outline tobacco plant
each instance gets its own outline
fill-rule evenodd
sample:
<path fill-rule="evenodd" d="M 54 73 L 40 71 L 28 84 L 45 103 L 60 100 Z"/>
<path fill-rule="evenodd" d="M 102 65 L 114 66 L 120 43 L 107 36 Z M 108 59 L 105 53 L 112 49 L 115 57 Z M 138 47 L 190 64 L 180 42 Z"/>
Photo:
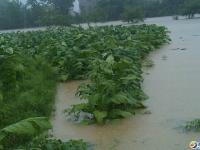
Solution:
<path fill-rule="evenodd" d="M 140 85 L 142 78 L 140 73 L 141 71 L 137 67 L 137 65 L 133 65 L 133 63 L 129 58 L 125 59 L 114 57 L 110 54 L 105 60 L 97 59 L 93 61 L 92 70 L 90 73 L 90 78 L 91 83 L 87 84 L 83 84 L 79 89 L 77 94 L 83 99 L 87 99 L 87 103 L 82 104 L 78 105 L 74 105 L 70 113 L 77 111 L 81 111 L 93 114 L 95 121 L 99 123 L 103 123 L 109 119 L 115 119 L 129 117 L 134 113 L 134 108 L 144 108 L 142 102 L 146 97 L 141 89 Z"/>
<path fill-rule="evenodd" d="M 135 25 L 131 26 L 115 26 L 93 27 L 86 29 L 79 27 L 65 27 L 49 28 L 43 31 L 16 32 L 0 34 L 0 129 L 15 122 L 31 117 L 44 116 L 50 116 L 51 112 L 53 108 L 56 82 L 63 82 L 71 80 L 88 79 L 90 84 L 81 85 L 77 93 L 80 98 L 85 100 L 84 104 L 74 105 L 69 111 L 70 114 L 75 114 L 79 116 L 81 112 L 89 113 L 91 116 L 89 120 L 94 122 L 101 123 L 112 119 L 128 117 L 135 113 L 135 109 L 144 107 L 143 102 L 147 97 L 141 89 L 142 77 L 142 62 L 149 53 L 169 41 L 166 28 L 154 25 Z"/>
<path fill-rule="evenodd" d="M 94 45 L 97 52 L 98 57 L 94 57 L 89 66 L 90 70 L 88 74 L 90 82 L 89 84 L 84 84 L 79 87 L 77 94 L 82 99 L 86 100 L 86 103 L 79 104 L 77 105 L 73 105 L 72 108 L 67 110 L 69 115 L 73 114 L 77 117 L 83 112 L 87 114 L 88 113 L 92 115 L 91 117 L 86 116 L 84 122 L 91 123 L 96 122 L 101 124 L 108 120 L 123 118 L 129 117 L 134 114 L 136 109 L 145 107 L 142 102 L 148 97 L 144 93 L 141 88 L 142 78 L 142 62 L 147 54 L 151 51 L 158 47 L 169 40 L 165 28 L 160 27 L 160 33 L 155 30 L 156 26 L 149 26 L 143 25 L 136 28 L 130 28 L 120 27 L 116 28 L 115 32 L 111 30 L 110 36 L 105 36 L 102 42 L 98 42 Z M 120 30 L 125 32 L 120 34 L 115 35 Z M 109 32 L 109 29 L 105 27 L 106 28 L 101 28 Z M 157 36 L 161 39 L 156 39 Z"/>

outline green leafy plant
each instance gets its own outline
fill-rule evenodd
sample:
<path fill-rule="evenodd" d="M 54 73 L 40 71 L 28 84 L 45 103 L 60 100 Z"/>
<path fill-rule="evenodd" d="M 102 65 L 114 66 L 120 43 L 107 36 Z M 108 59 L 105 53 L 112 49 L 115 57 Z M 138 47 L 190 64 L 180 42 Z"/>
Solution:
<path fill-rule="evenodd" d="M 25 150 L 29 149 L 46 150 L 78 150 L 91 150 L 93 149 L 92 146 L 82 140 L 70 140 L 66 142 L 49 137 L 48 136 L 46 137 L 43 135 L 42 135 L 35 138 L 29 143 L 25 146 L 19 146 L 17 150 Z"/>
<path fill-rule="evenodd" d="M 49 28 L 43 31 L 20 32 L 12 33 L 5 33 L 0 35 L 0 127 L 1 129 L 8 125 L 30 117 L 43 116 L 50 116 L 53 108 L 56 82 L 65 82 L 71 80 L 87 79 L 91 81 L 87 84 L 81 86 L 76 94 L 87 102 L 78 105 L 74 105 L 68 112 L 74 114 L 78 117 L 82 113 L 89 114 L 88 121 L 94 123 L 96 122 L 101 124 L 109 120 L 129 117 L 134 114 L 136 109 L 144 107 L 143 102 L 147 97 L 142 90 L 141 86 L 142 80 L 142 63 L 149 53 L 169 41 L 167 28 L 154 25 L 133 25 L 131 26 L 114 26 L 92 27 L 85 29 L 81 27 L 63 27 Z M 12 145 L 22 145 L 33 138 L 28 138 L 20 141 L 16 140 L 8 139 L 11 143 L 8 147 Z"/>
<path fill-rule="evenodd" d="M 48 118 L 44 117 L 38 117 L 34 118 L 29 118 L 16 123 L 8 126 L 0 130 L 0 143 L 3 142 L 5 142 L 7 137 L 11 136 L 20 135 L 25 135 L 32 136 L 40 134 L 42 132 L 51 128 L 51 126 L 48 120 Z M 3 145 L 0 146 L 3 147 Z M 9 140 L 11 139 L 7 138 L 9 139 Z"/>
<path fill-rule="evenodd" d="M 100 47 L 95 46 L 100 53 L 98 57 L 94 57 L 89 66 L 90 70 L 88 75 L 90 82 L 89 84 L 84 84 L 80 86 L 77 95 L 82 99 L 87 100 L 87 102 L 82 104 L 74 105 L 71 109 L 67 110 L 68 114 L 72 114 L 77 117 L 81 112 L 88 113 L 92 115 L 92 117 L 87 118 L 83 121 L 90 123 L 94 121 L 101 124 L 106 122 L 107 120 L 130 117 L 134 114 L 136 109 L 145 107 L 142 102 L 148 97 L 144 93 L 141 88 L 141 83 L 143 80 L 141 75 L 142 71 L 141 69 L 143 60 L 148 53 L 162 44 L 168 41 L 168 37 L 165 28 L 160 28 L 160 34 L 163 35 L 156 34 L 158 30 L 154 30 L 157 26 L 148 26 L 145 25 L 141 26 L 137 26 L 138 31 L 133 28 L 129 28 L 119 27 L 119 30 L 125 30 L 124 32 L 130 36 L 125 35 L 126 39 L 123 41 L 118 40 L 112 33 L 114 31 L 110 31 L 112 36 L 108 36 L 104 42 L 102 42 Z M 154 37 L 159 35 L 160 37 L 159 41 Z M 109 31 L 105 26 L 103 29 Z"/>
<path fill-rule="evenodd" d="M 145 59 L 143 62 L 142 66 L 148 68 L 150 68 L 154 66 L 154 62 L 150 59 Z"/>
<path fill-rule="evenodd" d="M 184 127 L 187 131 L 200 131 L 200 119 L 196 119 L 192 121 L 188 121 Z"/>
<path fill-rule="evenodd" d="M 134 108 L 139 108 L 143 107 L 142 101 L 146 98 L 144 94 L 140 88 L 140 84 L 142 80 L 141 74 L 139 69 L 132 64 L 131 60 L 125 59 L 120 59 L 118 60 L 111 55 L 106 58 L 106 60 L 102 60 L 98 59 L 93 61 L 93 69 L 90 73 L 90 79 L 91 83 L 83 85 L 79 88 L 78 95 L 82 98 L 88 100 L 88 103 L 84 104 L 80 107 L 74 106 L 70 112 L 71 113 L 78 110 L 93 114 L 95 121 L 99 123 L 104 123 L 108 119 L 113 119 L 130 117 L 134 112 Z"/>

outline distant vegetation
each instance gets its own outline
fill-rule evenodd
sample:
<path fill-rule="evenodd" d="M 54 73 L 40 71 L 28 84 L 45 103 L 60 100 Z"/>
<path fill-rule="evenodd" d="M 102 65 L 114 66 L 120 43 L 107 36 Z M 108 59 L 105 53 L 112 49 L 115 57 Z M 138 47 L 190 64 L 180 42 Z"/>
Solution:
<path fill-rule="evenodd" d="M 26 4 L 21 3 L 19 0 L 11 0 L 13 1 L 5 0 L 0 0 L 0 29 L 22 28 L 27 27 L 49 26 L 52 25 L 70 25 L 75 23 L 104 21 L 121 20 L 132 22 L 142 21 L 145 18 L 150 17 L 163 16 L 176 15 L 178 14 L 187 16 L 189 18 L 193 18 L 194 14 L 199 13 L 200 5 L 200 1 L 198 0 L 142 0 L 94 0 L 90 5 L 85 7 L 81 5 L 81 14 L 73 13 L 73 16 L 71 12 L 74 0 L 27 0 Z M 84 1 L 87 2 L 87 0 Z"/>
<path fill-rule="evenodd" d="M 70 9 L 73 5 L 73 0 L 27 0 L 26 4 L 21 3 L 19 0 L 11 0 L 13 1 L 7 0 L 1 0 L 0 3 L 0 29 L 18 28 L 27 27 L 47 26 L 50 25 L 69 25 L 71 21 L 72 16 L 69 15 Z"/>
<path fill-rule="evenodd" d="M 129 22 L 136 23 L 140 21 L 143 21 L 144 19 L 144 12 L 143 8 L 139 7 L 140 6 L 136 7 L 126 6 L 122 14 L 121 15 L 121 19 L 124 21 Z"/>
<path fill-rule="evenodd" d="M 194 18 L 194 15 L 198 13 L 200 13 L 200 0 L 185 0 L 185 1 L 182 6 L 181 9 L 181 11 L 180 11 L 182 15 L 184 15 L 188 17 L 188 19 L 190 19 Z"/>
<path fill-rule="evenodd" d="M 182 15 L 188 16 L 188 18 L 192 18 L 195 14 L 200 12 L 200 1 L 198 0 L 122 0 L 97 0 L 96 4 L 93 8 L 88 11 L 87 10 L 83 10 L 84 13 L 82 15 L 83 19 L 85 17 L 93 22 L 100 21 L 122 20 L 133 22 L 143 20 L 144 18 L 151 17 L 165 16 Z M 88 18 L 85 16 L 93 16 Z M 84 16 L 84 14 L 88 15 Z"/>

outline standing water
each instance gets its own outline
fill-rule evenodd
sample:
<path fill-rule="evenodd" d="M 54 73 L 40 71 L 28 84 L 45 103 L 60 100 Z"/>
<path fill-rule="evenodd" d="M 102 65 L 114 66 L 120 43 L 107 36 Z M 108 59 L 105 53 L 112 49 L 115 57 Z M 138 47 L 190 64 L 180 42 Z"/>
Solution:
<path fill-rule="evenodd" d="M 78 103 L 81 101 L 76 97 L 74 95 L 80 82 L 79 81 L 71 82 L 59 85 L 56 100 L 56 109 L 54 119 L 52 120 L 53 126 L 53 134 L 58 138 L 63 140 L 74 139 L 83 139 L 96 145 L 94 149 L 101 150 L 180 150 L 189 150 L 188 145 L 190 141 L 200 139 L 200 133 L 185 133 L 177 128 L 186 122 L 200 117 L 200 98 L 199 94 L 200 72 L 200 52 L 199 48 L 200 36 L 200 19 L 188 20 L 181 20 L 175 21 L 168 17 L 164 17 L 160 18 L 147 19 L 145 23 L 152 24 L 164 25 L 171 31 L 170 36 L 173 42 L 150 54 L 150 58 L 154 61 L 155 66 L 152 68 L 144 71 L 144 78 L 143 89 L 149 97 L 149 99 L 146 104 L 151 112 L 151 114 L 138 114 L 129 119 L 125 119 L 120 121 L 102 126 L 94 125 L 86 126 L 74 124 L 67 121 L 63 112 L 65 108 L 72 104 Z"/>

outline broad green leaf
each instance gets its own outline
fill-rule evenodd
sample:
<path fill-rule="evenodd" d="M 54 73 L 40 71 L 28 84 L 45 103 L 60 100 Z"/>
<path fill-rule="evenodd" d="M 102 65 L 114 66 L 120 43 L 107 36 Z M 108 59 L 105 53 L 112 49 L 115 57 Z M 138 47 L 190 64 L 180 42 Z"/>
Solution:
<path fill-rule="evenodd" d="M 127 95 L 123 93 L 119 93 L 117 94 L 111 98 L 111 101 L 116 104 L 124 104 L 128 103 L 129 100 L 128 99 Z"/>
<path fill-rule="evenodd" d="M 63 46 L 67 46 L 66 42 L 62 41 L 61 44 Z"/>
<path fill-rule="evenodd" d="M 107 116 L 108 115 L 107 112 L 103 111 L 94 111 L 93 114 L 94 112 L 94 116 L 98 123 L 103 123 L 104 120 Z"/>
<path fill-rule="evenodd" d="M 2 132 L 0 132 L 0 143 L 6 136 L 6 134 Z"/>
<path fill-rule="evenodd" d="M 60 79 L 59 77 L 60 81 L 67 81 L 69 76 L 70 75 L 60 75 Z"/>
<path fill-rule="evenodd" d="M 116 112 L 115 113 L 120 116 L 124 118 L 128 118 L 132 116 L 133 114 L 129 112 L 121 110 L 116 110 Z"/>
<path fill-rule="evenodd" d="M 115 61 L 114 62 L 114 57 L 111 55 L 107 57 L 106 61 L 111 65 L 113 65 Z"/>
<path fill-rule="evenodd" d="M 3 96 L 0 91 L 0 105 L 3 101 Z"/>
<path fill-rule="evenodd" d="M 14 51 L 12 47 L 9 48 L 5 50 L 7 52 L 5 53 L 12 54 L 14 53 Z"/>
<path fill-rule="evenodd" d="M 34 135 L 39 133 L 39 132 L 47 130 L 51 128 L 51 125 L 46 117 L 37 117 L 35 118 L 29 118 L 16 123 L 8 126 L 0 130 L 0 137 L 2 141 L 6 136 L 6 134 L 23 135 Z"/>
<path fill-rule="evenodd" d="M 129 81 L 130 80 L 135 80 L 139 78 L 135 75 L 128 75 L 128 76 L 120 78 L 120 79 Z"/>

